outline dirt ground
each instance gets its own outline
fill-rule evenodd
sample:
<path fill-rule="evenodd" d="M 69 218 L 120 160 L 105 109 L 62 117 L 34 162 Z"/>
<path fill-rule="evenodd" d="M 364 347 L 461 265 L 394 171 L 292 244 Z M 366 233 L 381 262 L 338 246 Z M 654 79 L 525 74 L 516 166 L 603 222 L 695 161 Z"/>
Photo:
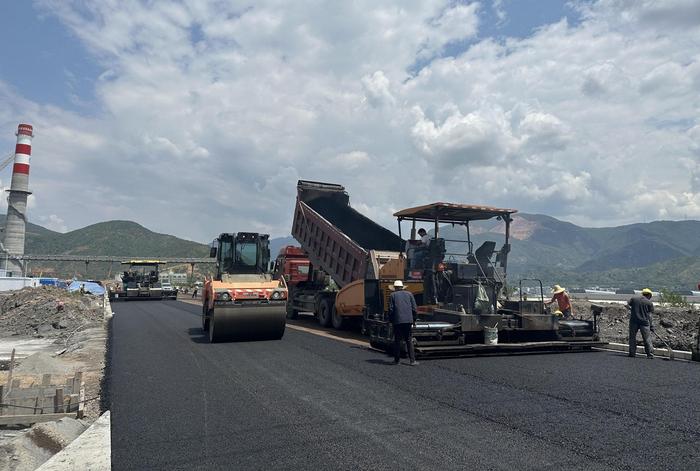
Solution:
<path fill-rule="evenodd" d="M 103 297 L 86 294 L 72 293 L 52 287 L 26 288 L 0 297 L 0 346 L 9 341 L 15 342 L 27 339 L 36 342 L 46 341 L 46 345 L 39 351 L 23 358 L 20 346 L 16 352 L 19 358 L 16 362 L 12 377 L 20 380 L 20 388 L 41 383 L 43 374 L 52 374 L 51 384 L 65 384 L 78 372 L 82 372 L 85 386 L 85 416 L 83 420 L 69 418 L 28 427 L 16 426 L 0 426 L 0 469 L 19 471 L 34 469 L 69 443 L 91 424 L 101 413 L 102 393 L 108 325 L 104 317 Z M 7 384 L 9 371 L 0 371 L 0 384 Z M 1 368 L 6 369 L 8 362 L 4 362 Z"/>
<path fill-rule="evenodd" d="M 692 308 L 683 308 L 657 305 L 653 317 L 653 322 L 656 332 L 669 343 L 672 348 L 678 350 L 690 351 L 692 345 L 696 345 L 700 319 L 700 311 Z M 628 343 L 629 312 L 624 304 L 616 303 L 595 303 L 604 307 L 602 314 L 599 318 L 601 335 L 604 341 L 620 343 Z M 574 316 L 586 319 L 592 318 L 590 306 L 591 302 L 580 300 L 572 300 Z M 664 343 L 654 336 L 654 347 L 663 347 Z M 641 344 L 641 334 L 638 334 L 638 343 Z"/>

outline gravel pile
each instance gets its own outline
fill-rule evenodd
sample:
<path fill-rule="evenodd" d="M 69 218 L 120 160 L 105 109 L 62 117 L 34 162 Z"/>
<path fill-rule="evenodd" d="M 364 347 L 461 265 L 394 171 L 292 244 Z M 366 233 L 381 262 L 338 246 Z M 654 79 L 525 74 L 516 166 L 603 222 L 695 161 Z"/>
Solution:
<path fill-rule="evenodd" d="M 47 286 L 32 288 L 25 288 L 0 297 L 0 336 L 21 335 L 42 338 L 64 338 L 81 328 L 92 324 L 101 323 L 103 318 L 102 297 L 86 294 L 70 293 L 63 289 Z"/>
<path fill-rule="evenodd" d="M 700 311 L 689 308 L 670 307 L 655 305 L 655 312 L 653 316 L 653 321 L 656 332 L 668 342 L 673 349 L 689 351 L 697 340 L 698 329 L 700 324 Z M 624 304 L 610 303 L 595 303 L 604 307 L 603 313 L 599 318 L 602 339 L 609 342 L 628 343 L 629 312 Z M 578 300 L 572 300 L 575 317 L 591 318 L 590 302 Z M 664 347 L 663 343 L 652 334 L 654 347 Z M 641 334 L 637 334 L 638 342 L 641 342 Z"/>

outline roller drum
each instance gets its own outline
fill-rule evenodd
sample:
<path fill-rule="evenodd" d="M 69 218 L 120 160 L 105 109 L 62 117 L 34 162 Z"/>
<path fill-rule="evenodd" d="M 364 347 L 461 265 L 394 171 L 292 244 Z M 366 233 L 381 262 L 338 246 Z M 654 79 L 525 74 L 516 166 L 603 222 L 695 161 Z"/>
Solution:
<path fill-rule="evenodd" d="M 215 306 L 214 311 L 209 323 L 209 338 L 211 342 L 230 341 L 273 340 L 281 339 L 284 333 L 286 324 L 286 303 L 281 303 L 272 305 L 255 305 Z"/>

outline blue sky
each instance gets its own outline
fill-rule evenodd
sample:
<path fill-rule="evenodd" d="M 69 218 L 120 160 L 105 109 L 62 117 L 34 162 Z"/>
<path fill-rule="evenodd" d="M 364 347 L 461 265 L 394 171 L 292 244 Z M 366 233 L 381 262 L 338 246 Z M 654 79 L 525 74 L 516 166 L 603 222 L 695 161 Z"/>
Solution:
<path fill-rule="evenodd" d="M 3 5 L 3 15 L 0 21 L 0 55 L 2 62 L 0 69 L 0 79 L 11 85 L 22 95 L 44 104 L 51 104 L 82 113 L 96 113 L 98 104 L 94 99 L 95 82 L 105 69 L 77 37 L 53 15 L 29 1 L 12 1 Z M 479 10 L 480 25 L 478 36 L 467 41 L 460 41 L 448 46 L 442 55 L 458 54 L 475 41 L 490 38 L 500 41 L 508 37 L 522 38 L 531 35 L 537 27 L 559 21 L 565 16 L 571 24 L 576 24 L 579 18 L 578 13 L 568 5 L 566 0 L 504 0 L 497 3 L 506 15 L 504 20 L 498 19 L 495 2 L 485 2 Z M 200 31 L 193 39 L 201 38 L 201 30 L 196 26 L 193 31 Z M 23 47 L 17 47 L 19 37 Z M 13 68 L 13 64 L 22 64 Z"/>
<path fill-rule="evenodd" d="M 95 81 L 101 72 L 101 67 L 87 51 L 81 42 L 55 16 L 39 11 L 31 1 L 14 1 L 3 4 L 0 26 L 0 79 L 11 85 L 23 96 L 41 103 L 54 105 L 81 112 L 94 113 L 93 93 Z"/>
<path fill-rule="evenodd" d="M 205 242 L 221 230 L 220 215 L 225 214 L 231 225 L 278 235 L 288 235 L 296 179 L 304 178 L 345 184 L 357 209 L 390 228 L 392 210 L 438 200 L 493 205 L 546 214 L 586 226 L 615 225 L 653 219 L 700 218 L 700 57 L 700 20 L 696 0 L 593 0 L 411 1 L 399 0 L 336 2 L 266 0 L 223 2 L 218 0 L 116 1 L 86 0 L 5 1 L 0 31 L 0 154 L 11 151 L 18 121 L 35 124 L 29 219 L 61 232 L 108 219 L 131 219 L 155 230 Z M 10 181 L 7 169 L 0 176 L 2 187 Z M 180 217 L 171 217 L 175 199 Z M 78 203 L 80 212 L 65 209 Z"/>

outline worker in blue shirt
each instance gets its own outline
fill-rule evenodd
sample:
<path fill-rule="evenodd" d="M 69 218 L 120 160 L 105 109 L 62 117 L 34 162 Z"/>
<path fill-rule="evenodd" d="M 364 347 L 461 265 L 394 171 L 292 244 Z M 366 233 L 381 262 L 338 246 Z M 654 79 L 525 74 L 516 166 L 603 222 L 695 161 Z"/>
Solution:
<path fill-rule="evenodd" d="M 394 292 L 391 293 L 389 301 L 389 319 L 393 326 L 394 338 L 394 364 L 399 364 L 401 351 L 402 342 L 405 342 L 411 366 L 417 365 L 414 348 L 412 340 L 412 326 L 414 326 L 417 316 L 417 305 L 413 294 L 409 291 L 405 291 L 403 283 L 400 279 L 394 282 Z"/>

